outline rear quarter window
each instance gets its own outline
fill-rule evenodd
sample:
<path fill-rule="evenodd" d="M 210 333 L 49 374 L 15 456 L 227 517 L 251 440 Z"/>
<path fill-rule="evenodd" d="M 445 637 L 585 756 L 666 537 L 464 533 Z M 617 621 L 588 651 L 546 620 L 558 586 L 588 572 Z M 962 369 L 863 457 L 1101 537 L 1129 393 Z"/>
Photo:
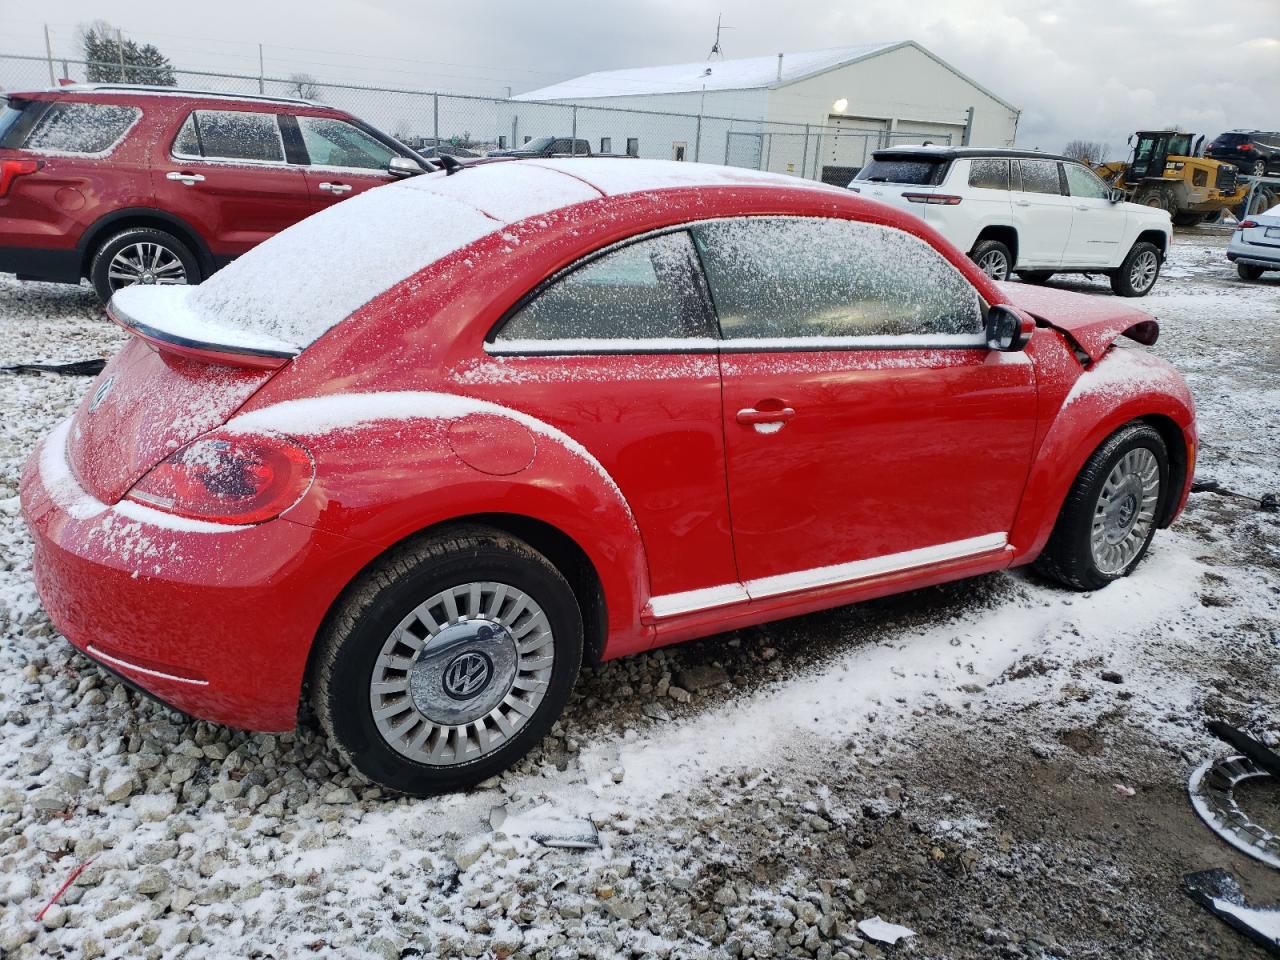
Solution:
<path fill-rule="evenodd" d="M 968 185 L 974 188 L 1002 190 L 1010 190 L 1010 163 L 1009 159 L 989 158 L 984 159 L 975 159 L 970 162 Z"/>
<path fill-rule="evenodd" d="M 135 107 L 114 104 L 67 101 L 53 102 L 32 126 L 22 143 L 24 149 L 71 155 L 105 156 L 110 153 L 142 115 L 141 110 Z"/>

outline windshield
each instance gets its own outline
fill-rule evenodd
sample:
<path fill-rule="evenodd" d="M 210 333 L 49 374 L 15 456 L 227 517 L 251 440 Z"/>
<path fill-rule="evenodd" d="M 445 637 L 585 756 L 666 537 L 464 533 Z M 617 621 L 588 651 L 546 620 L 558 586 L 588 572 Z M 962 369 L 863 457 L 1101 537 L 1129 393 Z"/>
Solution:
<path fill-rule="evenodd" d="M 547 149 L 554 141 L 555 137 L 546 136 L 530 141 L 524 145 L 523 149 L 534 151 L 539 151 Z"/>
<path fill-rule="evenodd" d="M 940 158 L 914 157 L 876 157 L 856 174 L 855 181 L 881 182 L 912 185 L 935 185 L 941 182 L 947 167 L 947 160 Z"/>

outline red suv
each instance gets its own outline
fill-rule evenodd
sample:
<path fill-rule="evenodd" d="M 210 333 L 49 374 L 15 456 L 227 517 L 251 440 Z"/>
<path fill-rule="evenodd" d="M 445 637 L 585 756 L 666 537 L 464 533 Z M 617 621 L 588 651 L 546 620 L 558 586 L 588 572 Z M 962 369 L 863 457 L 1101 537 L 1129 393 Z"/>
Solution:
<path fill-rule="evenodd" d="M 0 270 L 26 279 L 75 283 L 88 277 L 104 302 L 119 288 L 134 284 L 195 284 L 263 240 L 336 201 L 398 178 L 422 172 L 428 163 L 401 144 L 345 112 L 308 101 L 139 87 L 90 85 L 6 95 L 0 118 Z"/>

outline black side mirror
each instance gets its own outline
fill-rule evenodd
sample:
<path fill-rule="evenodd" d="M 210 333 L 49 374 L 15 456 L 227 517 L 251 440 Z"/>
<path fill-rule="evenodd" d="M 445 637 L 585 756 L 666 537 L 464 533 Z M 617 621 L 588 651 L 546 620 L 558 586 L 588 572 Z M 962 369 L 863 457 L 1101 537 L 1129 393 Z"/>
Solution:
<path fill-rule="evenodd" d="M 1126 198 L 1126 194 L 1122 190 L 1115 188 L 1109 188 L 1106 195 L 1108 200 L 1112 203 L 1118 203 L 1124 201 Z"/>
<path fill-rule="evenodd" d="M 988 311 L 986 329 L 987 346 L 991 349 L 1006 352 L 1014 352 L 1024 349 L 1034 328 L 1034 322 L 1027 318 L 1011 307 L 1004 305 L 992 305 Z"/>

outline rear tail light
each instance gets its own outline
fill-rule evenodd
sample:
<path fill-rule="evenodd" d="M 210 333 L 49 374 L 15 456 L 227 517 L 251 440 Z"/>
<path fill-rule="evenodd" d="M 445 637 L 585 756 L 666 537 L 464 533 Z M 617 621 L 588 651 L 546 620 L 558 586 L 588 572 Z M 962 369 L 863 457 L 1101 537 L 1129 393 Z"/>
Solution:
<path fill-rule="evenodd" d="M 910 202 L 917 203 L 935 204 L 944 205 L 957 205 L 962 202 L 962 197 L 954 195 L 931 194 L 919 193 L 903 193 L 902 197 Z"/>
<path fill-rule="evenodd" d="M 1250 151 L 1254 148 L 1251 143 L 1243 143 L 1238 146 L 1239 151 Z"/>
<path fill-rule="evenodd" d="M 1240 230 L 1254 228 L 1260 225 L 1257 222 L 1250 219 L 1247 219 L 1237 224 L 1235 229 Z"/>
<path fill-rule="evenodd" d="M 220 431 L 190 443 L 150 470 L 129 492 L 127 498 L 160 510 L 193 519 L 230 524 L 253 524 L 272 519 L 291 507 L 305 494 L 314 477 L 314 464 L 310 453 L 293 439 L 271 434 L 242 434 Z"/>
<path fill-rule="evenodd" d="M 43 166 L 44 161 L 33 159 L 2 159 L 0 163 L 0 198 L 7 195 L 14 180 L 18 177 L 35 173 Z"/>

